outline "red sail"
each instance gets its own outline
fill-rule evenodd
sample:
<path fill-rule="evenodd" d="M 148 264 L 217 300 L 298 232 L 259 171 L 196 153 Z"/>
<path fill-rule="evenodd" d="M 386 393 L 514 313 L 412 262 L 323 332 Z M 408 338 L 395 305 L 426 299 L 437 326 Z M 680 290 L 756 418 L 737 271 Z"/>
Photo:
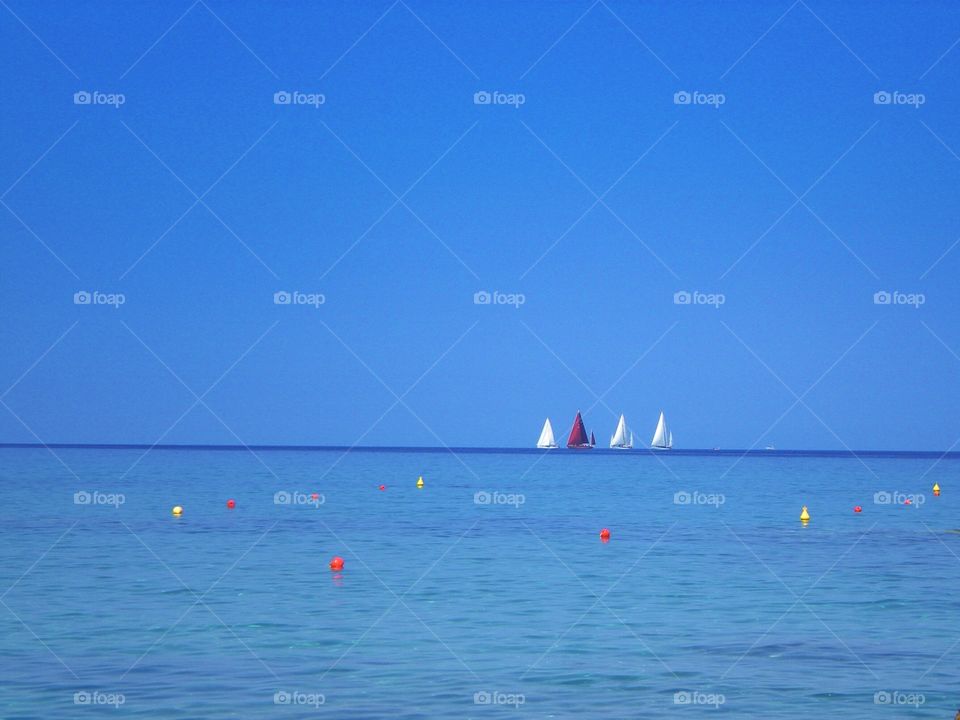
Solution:
<path fill-rule="evenodd" d="M 568 438 L 567 445 L 568 448 L 589 446 L 589 441 L 580 412 L 578 411 Z"/>

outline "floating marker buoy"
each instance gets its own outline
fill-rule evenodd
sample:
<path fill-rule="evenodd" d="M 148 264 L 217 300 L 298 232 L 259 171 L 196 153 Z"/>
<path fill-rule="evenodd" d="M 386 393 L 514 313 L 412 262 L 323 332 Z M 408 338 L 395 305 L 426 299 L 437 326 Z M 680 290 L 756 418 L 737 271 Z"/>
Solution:
<path fill-rule="evenodd" d="M 858 505 L 854 507 L 854 512 L 857 513 L 861 513 L 862 511 L 862 506 Z"/>
<path fill-rule="evenodd" d="M 933 487 L 933 492 L 934 496 L 940 496 L 941 490 L 940 491 L 940 487 L 936 482 Z"/>
<path fill-rule="evenodd" d="M 178 505 L 172 508 L 172 515 L 177 516 L 181 516 L 183 511 L 182 507 Z"/>
<path fill-rule="evenodd" d="M 800 520 L 805 523 L 809 522 L 810 517 L 807 506 L 803 506 L 800 516 Z"/>
<path fill-rule="evenodd" d="M 312 493 L 311 495 L 311 499 L 316 500 L 320 499 L 319 498 L 319 494 L 317 493 Z"/>
<path fill-rule="evenodd" d="M 416 484 L 417 488 L 423 488 L 424 484 L 424 482 L 422 477 L 421 475 L 418 479 Z"/>
<path fill-rule="evenodd" d="M 343 570 L 344 564 L 344 559 L 338 556 L 336 556 L 330 561 L 329 566 L 332 571 L 339 571 Z"/>
<path fill-rule="evenodd" d="M 904 502 L 904 505 L 912 505 L 912 503 L 911 499 L 907 498 Z"/>
<path fill-rule="evenodd" d="M 383 484 L 382 483 L 379 487 L 380 492 L 381 491 L 385 491 L 386 490 L 386 486 Z"/>
<path fill-rule="evenodd" d="M 235 499 L 227 499 L 226 506 L 229 509 L 234 509 L 236 505 Z"/>
<path fill-rule="evenodd" d="M 603 528 L 600 532 L 600 538 L 603 542 L 607 542 L 610 538 L 611 533 L 609 529 Z"/>

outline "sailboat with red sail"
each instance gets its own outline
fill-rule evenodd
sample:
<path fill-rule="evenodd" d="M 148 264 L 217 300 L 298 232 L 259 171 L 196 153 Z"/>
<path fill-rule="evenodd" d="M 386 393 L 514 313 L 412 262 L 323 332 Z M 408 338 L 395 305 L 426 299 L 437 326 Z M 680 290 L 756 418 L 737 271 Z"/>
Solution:
<path fill-rule="evenodd" d="M 568 437 L 567 448 L 574 449 L 588 449 L 592 447 L 583 422 L 580 411 L 578 411 L 574 420 L 572 428 Z"/>

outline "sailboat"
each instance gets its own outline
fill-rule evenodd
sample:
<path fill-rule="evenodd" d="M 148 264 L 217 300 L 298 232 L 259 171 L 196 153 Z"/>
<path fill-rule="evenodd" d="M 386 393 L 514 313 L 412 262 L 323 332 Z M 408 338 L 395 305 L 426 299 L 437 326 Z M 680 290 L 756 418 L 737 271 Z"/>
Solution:
<path fill-rule="evenodd" d="M 590 436 L 590 445 L 591 447 L 595 447 L 596 443 L 595 437 L 593 431 L 591 431 Z"/>
<path fill-rule="evenodd" d="M 580 411 L 578 411 L 574 420 L 567 442 L 567 448 L 574 449 L 587 449 L 591 448 L 591 444 L 586 432 L 582 419 Z"/>
<path fill-rule="evenodd" d="M 672 432 L 668 429 L 663 412 L 661 411 L 658 422 L 651 444 L 651 449 L 671 449 L 673 445 L 673 439 Z"/>
<path fill-rule="evenodd" d="M 556 443 L 552 427 L 549 418 L 546 418 L 544 425 L 537 443 L 537 447 L 543 449 L 554 449 L 558 447 Z"/>
<path fill-rule="evenodd" d="M 621 414 L 615 433 L 611 439 L 610 444 L 610 448 L 617 449 L 631 449 L 633 446 L 633 432 L 628 432 L 624 415 Z"/>

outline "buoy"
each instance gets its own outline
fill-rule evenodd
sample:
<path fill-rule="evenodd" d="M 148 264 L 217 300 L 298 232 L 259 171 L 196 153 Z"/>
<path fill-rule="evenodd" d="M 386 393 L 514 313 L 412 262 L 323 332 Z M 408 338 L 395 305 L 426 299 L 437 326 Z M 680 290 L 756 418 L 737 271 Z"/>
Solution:
<path fill-rule="evenodd" d="M 904 505 L 912 505 L 912 502 L 910 498 L 906 498 L 904 502 Z"/>
<path fill-rule="evenodd" d="M 423 488 L 424 484 L 424 482 L 422 477 L 421 475 L 418 479 L 416 484 L 417 488 Z"/>
<path fill-rule="evenodd" d="M 183 511 L 182 507 L 178 505 L 178 506 L 173 507 L 172 511 L 172 515 L 177 516 L 181 516 Z"/>
<path fill-rule="evenodd" d="M 319 500 L 319 494 L 317 493 L 312 493 L 311 495 L 311 499 L 315 500 Z"/>
<path fill-rule="evenodd" d="M 803 506 L 800 516 L 800 520 L 805 523 L 809 522 L 810 517 L 807 506 Z"/>
<path fill-rule="evenodd" d="M 382 483 L 379 487 L 380 492 L 381 491 L 385 491 L 386 490 L 386 486 L 383 484 Z"/>
<path fill-rule="evenodd" d="M 935 483 L 933 487 L 933 492 L 934 496 L 940 496 L 941 491 L 940 488 L 939 484 Z"/>
<path fill-rule="evenodd" d="M 858 505 L 854 507 L 854 512 L 857 513 L 861 513 L 862 511 L 862 506 Z"/>
<path fill-rule="evenodd" d="M 236 504 L 235 500 L 231 498 L 226 503 L 227 508 L 230 509 L 234 509 L 236 505 Z"/>
<path fill-rule="evenodd" d="M 609 529 L 603 528 L 600 532 L 600 539 L 605 542 L 609 540 L 611 534 Z"/>
<path fill-rule="evenodd" d="M 329 566 L 332 571 L 339 571 L 343 570 L 344 564 L 344 559 L 338 556 L 336 556 L 330 561 Z"/>

